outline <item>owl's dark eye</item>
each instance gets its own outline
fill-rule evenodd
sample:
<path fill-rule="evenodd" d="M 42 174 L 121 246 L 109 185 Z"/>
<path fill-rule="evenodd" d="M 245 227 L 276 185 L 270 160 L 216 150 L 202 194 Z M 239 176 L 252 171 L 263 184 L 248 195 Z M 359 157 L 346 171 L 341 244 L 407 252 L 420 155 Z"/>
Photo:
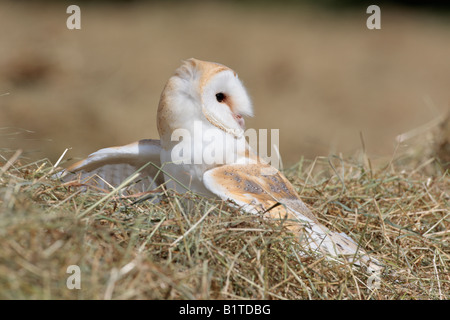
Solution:
<path fill-rule="evenodd" d="M 225 99 L 226 97 L 224 93 L 220 92 L 216 94 L 216 98 L 219 103 L 222 103 Z"/>

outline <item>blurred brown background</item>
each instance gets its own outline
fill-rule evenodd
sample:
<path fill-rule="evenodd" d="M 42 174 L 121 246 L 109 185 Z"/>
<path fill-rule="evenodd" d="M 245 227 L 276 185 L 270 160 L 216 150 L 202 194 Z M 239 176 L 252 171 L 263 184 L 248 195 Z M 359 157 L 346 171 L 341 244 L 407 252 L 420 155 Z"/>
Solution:
<path fill-rule="evenodd" d="M 293 164 L 303 156 L 308 158 L 340 152 L 352 154 L 361 148 L 360 131 L 363 135 L 367 153 L 373 158 L 392 155 L 395 145 L 395 136 L 421 126 L 448 112 L 450 103 L 450 15 L 421 9 L 389 4 L 381 5 L 381 30 L 366 29 L 366 6 L 354 6 L 350 8 L 333 8 L 286 3 L 278 6 L 253 2 L 137 2 L 92 3 L 46 2 L 30 4 L 16 1 L 1 1 L 0 6 L 0 24 L 2 32 L 0 43 L 0 152 L 6 158 L 9 150 L 22 148 L 29 159 L 49 158 L 54 163 L 66 147 L 71 147 L 68 157 L 82 157 L 102 147 L 124 144 L 143 138 L 157 138 L 156 111 L 160 93 L 165 83 L 183 59 L 193 57 L 222 63 L 236 70 L 246 86 L 254 102 L 256 117 L 247 120 L 248 127 L 280 130 L 280 149 L 285 165 Z M 66 29 L 67 8 L 71 3 L 81 6 L 81 30 Z"/>

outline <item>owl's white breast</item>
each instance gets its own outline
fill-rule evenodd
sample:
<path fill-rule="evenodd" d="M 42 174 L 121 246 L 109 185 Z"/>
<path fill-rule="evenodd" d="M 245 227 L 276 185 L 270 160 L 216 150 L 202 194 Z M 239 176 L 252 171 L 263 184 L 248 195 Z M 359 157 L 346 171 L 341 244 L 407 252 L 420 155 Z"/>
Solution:
<path fill-rule="evenodd" d="M 203 183 L 203 174 L 208 170 L 222 165 L 244 163 L 249 160 L 246 156 L 246 151 L 249 148 L 244 136 L 238 138 L 217 128 L 206 121 L 195 121 L 187 125 L 182 129 L 173 131 L 170 141 L 166 141 L 165 147 L 161 152 L 161 162 L 166 175 L 167 182 L 171 176 L 176 177 L 178 181 L 173 180 L 167 185 L 181 192 L 185 192 L 185 188 L 178 183 L 180 182 L 192 191 L 213 196 L 205 187 Z"/>

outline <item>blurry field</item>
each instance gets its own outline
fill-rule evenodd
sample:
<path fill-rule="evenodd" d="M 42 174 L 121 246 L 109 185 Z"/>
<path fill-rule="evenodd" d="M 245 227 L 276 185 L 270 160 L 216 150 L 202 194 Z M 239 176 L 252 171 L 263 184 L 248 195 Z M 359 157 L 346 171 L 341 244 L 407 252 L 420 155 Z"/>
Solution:
<path fill-rule="evenodd" d="M 285 165 L 293 165 L 303 156 L 307 158 L 339 153 L 352 154 L 361 148 L 360 131 L 364 139 L 366 151 L 373 159 L 392 155 L 396 136 L 425 124 L 448 112 L 450 97 L 450 26 L 448 16 L 435 16 L 402 8 L 382 7 L 382 30 L 367 30 L 365 8 L 336 12 L 299 6 L 283 7 L 215 3 L 207 4 L 196 3 L 90 5 L 86 2 L 81 5 L 82 29 L 77 31 L 66 29 L 66 5 L 56 3 L 39 5 L 2 1 L 0 5 L 0 24 L 5 31 L 0 42 L 0 94 L 10 93 L 0 97 L 0 147 L 22 148 L 31 159 L 48 157 L 54 162 L 67 146 L 72 148 L 68 157 L 82 157 L 102 147 L 127 143 L 143 138 L 157 137 L 156 110 L 162 88 L 182 60 L 191 57 L 220 62 L 235 69 L 247 87 L 254 103 L 256 116 L 246 122 L 249 128 L 280 129 L 280 150 Z"/>
<path fill-rule="evenodd" d="M 450 124 L 447 116 L 450 98 L 450 26 L 448 17 L 382 6 L 382 30 L 367 30 L 365 8 L 335 13 L 317 8 L 214 4 L 150 4 L 82 5 L 82 31 L 66 30 L 66 4 L 32 5 L 3 0 L 0 4 L 1 43 L 0 48 L 0 262 L 0 299 L 450 299 L 449 199 Z M 165 82 L 184 59 L 191 57 L 220 62 L 235 69 L 253 97 L 256 117 L 247 121 L 248 128 L 280 129 L 280 150 L 289 180 L 322 223 L 334 230 L 349 234 L 386 266 L 376 287 L 370 286 L 370 275 L 357 268 L 305 255 L 292 234 L 262 218 L 227 208 L 223 202 L 202 199 L 194 195 L 163 194 L 159 205 L 148 202 L 132 204 L 136 197 L 125 198 L 94 191 L 82 192 L 75 185 L 52 180 L 53 166 L 65 148 L 72 147 L 67 158 L 80 158 L 99 148 L 157 136 L 155 117 L 158 99 Z M 82 275 L 81 290 L 69 290 L 66 285 L 69 265 L 80 265 Z M 186 203 L 183 198 L 196 200 Z"/>

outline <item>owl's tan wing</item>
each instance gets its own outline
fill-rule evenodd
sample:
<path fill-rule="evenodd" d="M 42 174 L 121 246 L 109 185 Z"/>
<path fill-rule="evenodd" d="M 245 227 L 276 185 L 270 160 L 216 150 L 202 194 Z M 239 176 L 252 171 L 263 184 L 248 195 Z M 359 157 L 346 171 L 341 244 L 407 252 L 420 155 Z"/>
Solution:
<path fill-rule="evenodd" d="M 159 140 L 144 139 L 127 145 L 101 149 L 93 153 L 86 158 L 72 165 L 62 172 L 60 176 L 64 181 L 78 180 L 83 184 L 94 186 L 106 190 L 111 190 L 110 186 L 117 187 L 128 178 L 139 170 L 139 175 L 130 185 L 134 190 L 141 191 L 147 191 L 155 188 L 164 182 L 163 173 L 159 171 L 160 163 L 160 152 L 161 148 Z"/>
<path fill-rule="evenodd" d="M 209 170 L 203 176 L 205 186 L 212 192 L 224 200 L 230 200 L 246 212 L 255 213 L 263 213 L 264 216 L 281 223 L 294 233 L 299 235 L 301 241 L 306 244 L 314 251 L 324 253 L 332 257 L 344 256 L 351 262 L 365 266 L 372 270 L 380 270 L 379 262 L 369 256 L 350 238 L 346 234 L 333 232 L 318 222 L 316 218 L 299 197 L 292 185 L 279 171 L 268 165 L 256 164 L 236 165 L 226 165 Z"/>

